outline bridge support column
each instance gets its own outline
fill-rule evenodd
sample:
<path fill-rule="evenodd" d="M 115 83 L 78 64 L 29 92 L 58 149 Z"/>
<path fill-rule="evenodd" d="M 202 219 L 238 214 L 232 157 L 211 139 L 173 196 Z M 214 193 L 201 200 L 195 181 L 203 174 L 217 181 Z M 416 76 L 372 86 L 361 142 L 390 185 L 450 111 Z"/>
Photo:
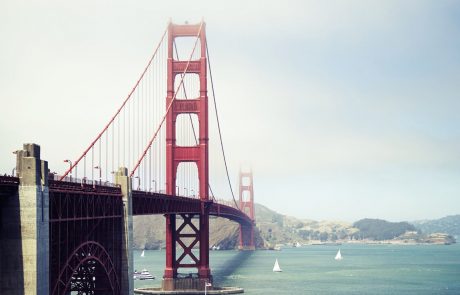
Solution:
<path fill-rule="evenodd" d="M 8 222 L 4 225 L 8 235 L 2 239 L 2 273 L 0 293 L 5 294 L 45 295 L 49 294 L 49 215 L 48 162 L 40 160 L 40 146 L 33 144 L 23 144 L 23 150 L 16 151 L 17 159 L 16 170 L 20 180 L 20 185 L 18 189 L 19 198 L 6 204 L 10 207 L 1 209 L 2 220 Z"/>
<path fill-rule="evenodd" d="M 166 264 L 162 286 L 164 290 L 204 290 L 206 283 L 213 281 L 209 265 L 209 204 L 213 201 L 209 201 L 208 126 L 207 66 L 205 23 L 194 25 L 178 25 L 170 23 L 168 30 L 168 57 L 167 66 L 168 70 L 166 106 L 172 106 L 166 116 L 166 193 L 170 195 L 176 195 L 176 179 L 178 164 L 186 162 L 195 163 L 198 169 L 199 193 L 202 208 L 199 217 L 198 226 L 190 220 L 197 216 L 185 214 L 180 214 L 182 220 L 177 220 L 175 214 L 166 214 Z M 176 128 L 177 116 L 185 114 L 196 114 L 199 120 L 198 133 L 198 144 L 190 146 L 179 146 L 176 142 Z M 183 37 L 199 37 L 199 48 L 194 48 L 200 51 L 200 59 L 188 61 L 175 59 L 173 54 L 174 50 L 175 39 Z M 197 74 L 199 78 L 199 97 L 194 97 L 189 100 L 178 98 L 177 93 L 181 84 L 175 85 L 175 79 L 177 75 L 181 76 L 187 74 Z M 197 273 L 183 278 L 177 271 L 182 268 L 197 269 Z M 199 257 L 191 251 L 199 247 Z"/>
<path fill-rule="evenodd" d="M 254 223 L 255 222 L 254 201 L 253 178 L 252 171 L 248 172 L 242 172 L 240 169 L 239 178 L 239 182 L 240 186 L 239 191 L 239 200 L 240 210 L 246 213 Z M 250 225 L 240 225 L 240 239 L 239 250 L 255 250 L 254 235 L 254 224 Z"/>
<path fill-rule="evenodd" d="M 130 295 L 134 294 L 134 288 L 133 273 L 134 267 L 132 247 L 133 241 L 133 229 L 132 206 L 132 182 L 130 176 L 129 178 L 127 168 L 122 167 L 115 173 L 115 183 L 121 186 L 123 205 L 123 218 L 122 241 L 122 259 L 121 290 L 121 294 L 125 295 Z"/>

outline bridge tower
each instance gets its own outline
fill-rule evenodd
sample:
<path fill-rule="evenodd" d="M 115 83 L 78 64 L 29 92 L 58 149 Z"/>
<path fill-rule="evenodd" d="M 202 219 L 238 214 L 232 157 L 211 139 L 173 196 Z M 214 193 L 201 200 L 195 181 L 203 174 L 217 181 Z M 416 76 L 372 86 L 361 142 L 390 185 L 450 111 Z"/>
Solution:
<path fill-rule="evenodd" d="M 170 195 L 176 195 L 176 177 L 178 165 L 183 162 L 191 162 L 197 164 L 199 183 L 199 195 L 201 202 L 201 211 L 200 215 L 186 214 L 180 214 L 181 219 L 177 218 L 176 214 L 166 214 L 166 264 L 164 273 L 163 290 L 188 289 L 204 289 L 206 283 L 212 281 L 209 265 L 209 209 L 212 202 L 209 198 L 208 143 L 208 110 L 206 45 L 205 22 L 194 25 L 178 25 L 170 23 L 168 30 L 167 90 L 166 104 L 167 108 L 172 102 L 172 106 L 166 117 L 166 193 Z M 197 114 L 199 122 L 199 143 L 194 146 L 177 146 L 176 141 L 176 123 L 177 117 L 182 114 Z M 199 41 L 196 50 L 200 49 L 200 58 L 196 60 L 184 61 L 173 59 L 174 40 L 181 37 L 198 37 Z M 196 74 L 199 78 L 199 97 L 188 99 L 176 99 L 175 89 L 181 85 L 175 85 L 175 77 L 179 74 Z M 178 268 L 197 268 L 197 277 L 185 278 L 178 277 Z M 199 245 L 199 257 L 195 255 L 192 250 L 195 245 Z M 191 221 L 198 216 L 199 221 L 198 227 Z M 183 252 L 178 258 L 176 251 L 176 246 Z"/>
<path fill-rule="evenodd" d="M 239 176 L 239 202 L 240 210 L 248 215 L 253 222 L 255 222 L 254 201 L 253 177 L 252 170 L 248 172 L 242 172 L 240 169 Z M 240 225 L 240 239 L 239 250 L 255 250 L 254 235 L 254 225 Z"/>

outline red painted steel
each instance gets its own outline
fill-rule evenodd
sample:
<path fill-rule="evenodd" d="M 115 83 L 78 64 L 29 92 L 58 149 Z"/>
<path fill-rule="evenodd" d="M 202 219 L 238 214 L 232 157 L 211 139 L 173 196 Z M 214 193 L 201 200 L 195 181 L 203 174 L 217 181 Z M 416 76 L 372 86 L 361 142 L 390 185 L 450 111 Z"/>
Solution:
<path fill-rule="evenodd" d="M 166 236 L 166 263 L 164 277 L 170 279 L 177 277 L 179 267 L 188 267 L 197 268 L 199 277 L 204 279 L 211 278 L 211 274 L 209 266 L 209 214 L 210 204 L 208 192 L 209 183 L 208 148 L 208 111 L 206 43 L 205 24 L 203 22 L 197 25 L 180 25 L 169 23 L 168 34 L 167 89 L 166 106 L 172 105 L 172 110 L 168 110 L 166 121 L 166 193 L 170 195 L 176 195 L 176 177 L 178 165 L 182 162 L 195 162 L 198 168 L 200 205 L 199 226 L 194 234 L 192 244 L 199 244 L 199 258 L 195 257 L 180 241 L 180 230 L 182 225 L 176 228 L 176 214 L 167 215 Z M 177 147 L 176 142 L 176 120 L 178 115 L 192 113 L 197 114 L 199 122 L 199 145 L 192 147 Z M 200 96 L 184 106 L 184 102 L 175 99 L 176 95 L 174 82 L 176 74 L 186 74 L 193 73 L 199 75 Z M 177 60 L 173 58 L 174 41 L 177 37 L 194 36 L 200 39 L 200 60 L 186 62 Z M 196 262 L 189 265 L 180 263 L 184 256 L 176 257 L 176 248 L 177 244 Z M 188 216 L 182 223 L 188 225 Z"/>
<path fill-rule="evenodd" d="M 83 153 L 69 168 L 60 178 L 61 181 L 73 170 L 86 155 L 94 146 L 98 140 L 100 140 L 102 135 L 106 132 L 115 119 L 120 113 L 132 96 L 134 92 L 138 87 L 140 82 L 143 78 L 152 62 L 156 55 L 166 35 L 167 30 L 165 30 L 160 41 L 156 47 L 153 54 L 150 59 L 139 78 L 130 92 L 116 112 L 102 130 L 91 143 Z"/>
<path fill-rule="evenodd" d="M 70 290 L 78 293 L 76 294 L 96 294 L 103 291 L 105 295 L 107 291 L 112 294 L 120 294 L 120 284 L 115 267 L 110 255 L 101 244 L 92 241 L 81 243 L 71 254 L 65 262 L 65 266 L 60 272 L 53 290 L 51 294 L 68 294 Z"/>
<path fill-rule="evenodd" d="M 200 199 L 184 197 L 141 191 L 133 191 L 133 215 L 141 215 L 164 214 L 172 213 L 179 214 L 192 214 L 197 215 L 202 212 L 202 203 Z M 209 202 L 209 215 L 221 217 L 237 222 L 246 226 L 252 225 L 253 221 L 245 214 L 236 208 L 214 202 Z"/>
<path fill-rule="evenodd" d="M 169 119 L 170 113 L 171 115 L 170 109 L 176 109 L 178 112 L 178 108 L 176 105 L 181 102 L 176 99 L 177 92 L 174 91 L 174 78 L 176 74 L 181 74 L 182 77 L 180 82 L 176 89 L 180 89 L 181 86 L 185 88 L 184 85 L 184 75 L 187 73 L 199 73 L 195 70 L 197 67 L 197 63 L 201 68 L 201 61 L 192 61 L 193 55 L 195 51 L 197 43 L 196 41 L 195 45 L 187 61 L 174 61 L 172 65 L 168 62 L 167 69 L 168 85 L 170 84 L 169 80 L 172 75 L 173 81 L 171 82 L 172 96 L 168 96 L 171 92 L 168 91 L 166 112 L 161 121 L 155 132 L 151 138 L 143 152 L 130 174 L 129 177 L 133 177 L 134 173 L 139 167 L 153 143 L 157 136 L 164 122 Z M 176 63 L 180 63 L 181 69 L 183 71 L 179 72 L 175 71 L 173 67 Z M 201 29 L 204 24 L 203 22 L 198 26 L 197 37 L 197 42 L 200 35 L 201 35 Z M 168 43 L 168 56 L 170 56 L 172 49 L 171 43 Z M 167 31 L 171 33 L 171 26 L 174 26 L 171 22 L 168 26 Z M 180 163 L 185 161 L 177 161 Z"/>
<path fill-rule="evenodd" d="M 246 213 L 253 223 L 249 225 L 240 223 L 240 242 L 239 249 L 255 249 L 254 238 L 254 226 L 253 224 L 255 222 L 254 201 L 253 178 L 252 171 L 248 172 L 244 172 L 240 171 L 239 176 L 239 201 L 240 209 L 244 215 Z M 245 192 L 247 193 L 246 198 L 245 197 Z"/>
<path fill-rule="evenodd" d="M 122 239 L 122 230 L 123 206 L 120 188 L 113 187 L 97 186 L 49 180 L 49 211 L 50 233 L 50 293 L 54 295 L 64 295 L 76 292 L 76 294 L 121 294 L 120 286 L 122 253 L 121 249 Z"/>

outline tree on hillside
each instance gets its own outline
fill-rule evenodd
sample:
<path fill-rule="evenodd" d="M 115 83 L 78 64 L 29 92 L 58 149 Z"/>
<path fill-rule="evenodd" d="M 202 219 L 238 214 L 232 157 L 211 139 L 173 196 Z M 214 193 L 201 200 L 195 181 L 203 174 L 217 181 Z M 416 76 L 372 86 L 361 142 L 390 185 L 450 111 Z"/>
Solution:
<path fill-rule="evenodd" d="M 359 229 L 359 233 L 354 234 L 360 238 L 364 238 L 378 240 L 385 240 L 392 239 L 399 236 L 403 234 L 407 231 L 414 231 L 416 230 L 414 226 L 406 222 L 400 222 L 394 223 L 383 220 L 377 219 L 363 219 L 354 223 L 353 226 Z"/>

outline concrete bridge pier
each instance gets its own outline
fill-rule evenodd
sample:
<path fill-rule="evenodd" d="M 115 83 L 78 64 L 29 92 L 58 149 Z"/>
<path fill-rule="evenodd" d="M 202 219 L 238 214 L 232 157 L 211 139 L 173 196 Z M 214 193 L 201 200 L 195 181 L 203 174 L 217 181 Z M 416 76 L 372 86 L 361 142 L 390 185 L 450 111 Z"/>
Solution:
<path fill-rule="evenodd" d="M 49 294 L 49 214 L 48 163 L 40 159 L 40 146 L 35 144 L 24 144 L 22 150 L 16 151 L 17 159 L 16 169 L 17 175 L 20 179 L 20 185 L 18 189 L 18 195 L 7 197 L 7 201 L 2 201 L 0 219 L 2 228 L 0 239 L 2 243 L 0 251 L 1 260 L 0 294 L 6 294 L 45 295 Z"/>
<path fill-rule="evenodd" d="M 129 295 L 134 294 L 134 285 L 133 274 L 134 266 L 132 246 L 133 242 L 133 232 L 132 187 L 132 180 L 128 175 L 128 168 L 121 167 L 115 174 L 115 183 L 121 186 L 123 205 L 123 218 L 122 241 L 122 263 L 121 286 L 121 294 L 125 294 Z"/>

